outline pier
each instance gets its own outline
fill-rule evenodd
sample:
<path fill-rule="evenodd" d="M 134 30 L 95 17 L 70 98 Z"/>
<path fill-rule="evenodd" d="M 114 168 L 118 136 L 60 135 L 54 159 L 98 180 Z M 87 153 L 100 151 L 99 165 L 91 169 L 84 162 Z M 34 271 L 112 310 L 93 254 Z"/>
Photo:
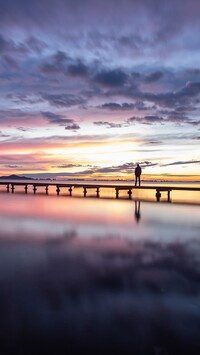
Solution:
<path fill-rule="evenodd" d="M 50 186 L 54 186 L 56 190 L 57 195 L 61 194 L 60 193 L 61 189 L 67 189 L 69 196 L 72 196 L 74 189 L 79 188 L 83 188 L 83 196 L 87 198 L 88 191 L 95 190 L 97 199 L 100 197 L 100 190 L 105 188 L 114 189 L 115 191 L 115 195 L 116 199 L 120 198 L 120 191 L 127 191 L 127 198 L 132 200 L 132 195 L 134 192 L 134 190 L 142 190 L 146 189 L 151 190 L 155 190 L 155 197 L 158 202 L 161 200 L 162 193 L 167 193 L 167 201 L 170 202 L 171 195 L 170 195 L 173 190 L 186 191 L 195 191 L 200 192 L 200 187 L 190 187 L 168 186 L 149 186 L 141 185 L 143 186 L 125 185 L 104 184 L 98 183 L 99 184 L 76 183 L 42 182 L 33 181 L 29 182 L 9 181 L 4 181 L 0 181 L 0 186 L 4 185 L 6 190 L 9 194 L 9 192 L 13 193 L 18 185 L 24 187 L 24 191 L 27 195 L 27 192 L 32 190 L 35 195 L 38 187 L 44 187 L 45 193 L 48 194 L 49 188 Z"/>

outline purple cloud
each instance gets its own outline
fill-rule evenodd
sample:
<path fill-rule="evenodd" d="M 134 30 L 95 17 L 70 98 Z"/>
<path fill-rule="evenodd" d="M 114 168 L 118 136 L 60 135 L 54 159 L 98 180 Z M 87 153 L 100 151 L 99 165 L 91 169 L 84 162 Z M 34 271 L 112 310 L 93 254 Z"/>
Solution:
<path fill-rule="evenodd" d="M 62 115 L 53 113 L 54 112 L 41 112 L 42 116 L 46 118 L 47 118 L 48 121 L 53 124 L 64 125 L 69 123 L 70 124 L 74 122 L 74 121 L 75 120 L 66 118 Z"/>
<path fill-rule="evenodd" d="M 125 72 L 124 72 L 120 69 L 116 69 L 114 70 L 104 70 L 98 73 L 94 76 L 94 81 L 107 87 L 117 87 L 122 85 L 123 86 L 127 80 L 128 77 L 127 76 Z"/>
<path fill-rule="evenodd" d="M 106 126 L 106 128 L 121 128 L 122 126 L 122 124 L 112 122 L 102 121 L 97 121 L 93 122 L 94 125 L 101 126 Z"/>
<path fill-rule="evenodd" d="M 151 73 L 147 75 L 146 76 L 144 79 L 147 83 L 151 83 L 159 81 L 164 76 L 163 72 L 159 71 L 157 71 L 152 73 Z"/>
<path fill-rule="evenodd" d="M 177 161 L 170 163 L 162 165 L 164 166 L 179 165 L 183 165 L 194 164 L 200 164 L 200 160 L 190 160 L 186 161 Z"/>
<path fill-rule="evenodd" d="M 134 116 L 129 118 L 127 121 L 127 123 L 131 124 L 137 122 L 135 123 L 147 124 L 151 125 L 155 123 L 161 123 L 165 122 L 164 118 L 162 117 L 150 115 L 149 116 L 139 117 Z"/>
<path fill-rule="evenodd" d="M 63 94 L 44 94 L 42 95 L 43 99 L 47 100 L 48 101 L 50 105 L 58 107 L 69 107 L 78 105 L 83 104 L 85 103 L 85 99 L 82 98 L 82 97 L 71 94 L 67 94 L 61 93 Z"/>
<path fill-rule="evenodd" d="M 124 111 L 134 109 L 136 106 L 136 104 L 132 103 L 127 103 L 125 102 L 120 104 L 115 102 L 108 102 L 110 103 L 105 103 L 97 107 L 99 107 L 100 108 L 109 110 L 114 111 Z"/>
<path fill-rule="evenodd" d="M 74 63 L 69 65 L 67 69 L 67 72 L 72 76 L 76 76 L 83 77 L 88 75 L 88 71 L 89 71 L 88 67 L 82 62 L 79 59 L 78 61 Z"/>
<path fill-rule="evenodd" d="M 71 124 L 66 126 L 65 129 L 67 130 L 71 130 L 76 131 L 80 129 L 80 127 L 77 123 L 73 123 Z"/>

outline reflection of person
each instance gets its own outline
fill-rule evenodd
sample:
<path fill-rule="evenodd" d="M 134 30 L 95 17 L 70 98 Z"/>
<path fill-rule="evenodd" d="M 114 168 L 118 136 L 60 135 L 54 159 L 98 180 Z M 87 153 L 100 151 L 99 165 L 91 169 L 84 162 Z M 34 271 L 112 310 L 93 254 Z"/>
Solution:
<path fill-rule="evenodd" d="M 140 212 L 140 201 L 135 200 L 135 219 L 137 223 L 138 223 L 141 217 Z"/>
<path fill-rule="evenodd" d="M 139 184 L 140 187 L 140 178 L 142 171 L 142 170 L 139 164 L 137 162 L 137 165 L 135 169 L 135 186 L 137 186 L 137 181 Z"/>

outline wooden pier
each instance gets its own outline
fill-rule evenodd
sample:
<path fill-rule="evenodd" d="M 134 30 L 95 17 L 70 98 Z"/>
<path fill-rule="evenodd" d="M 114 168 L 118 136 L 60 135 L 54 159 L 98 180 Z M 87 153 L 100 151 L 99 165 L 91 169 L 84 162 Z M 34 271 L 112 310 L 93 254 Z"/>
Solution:
<path fill-rule="evenodd" d="M 48 195 L 49 187 L 54 186 L 56 189 L 57 196 L 60 194 L 61 189 L 68 189 L 69 196 L 72 196 L 73 189 L 79 188 L 83 188 L 83 196 L 86 197 L 89 190 L 96 190 L 96 197 L 99 198 L 100 196 L 100 189 L 114 189 L 116 198 L 117 200 L 120 196 L 120 191 L 127 191 L 128 198 L 132 200 L 132 194 L 134 190 L 144 190 L 146 189 L 155 191 L 155 196 L 157 201 L 159 202 L 161 198 L 161 193 L 166 191 L 167 195 L 167 201 L 170 202 L 170 194 L 173 190 L 178 191 L 195 191 L 200 192 L 200 187 L 189 187 L 167 186 L 149 186 L 141 185 L 143 186 L 125 185 L 104 184 L 98 183 L 99 184 L 75 183 L 44 182 L 40 182 L 34 181 L 29 182 L 25 181 L 26 182 L 12 181 L 6 181 L 0 180 L 0 186 L 3 185 L 8 193 L 10 192 L 14 193 L 16 186 L 23 186 L 26 194 L 28 193 L 28 189 L 32 188 L 33 193 L 36 194 L 38 187 L 44 187 L 46 193 Z"/>

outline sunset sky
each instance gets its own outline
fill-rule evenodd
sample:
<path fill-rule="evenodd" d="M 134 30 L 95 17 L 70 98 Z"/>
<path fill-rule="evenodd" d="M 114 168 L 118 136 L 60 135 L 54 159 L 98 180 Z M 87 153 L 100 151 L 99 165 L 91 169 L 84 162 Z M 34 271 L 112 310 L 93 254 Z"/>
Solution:
<path fill-rule="evenodd" d="M 0 139 L 1 143 L 0 160 L 0 175 L 21 174 L 28 176 L 81 178 L 132 179 L 136 162 L 141 163 L 144 178 L 149 179 L 157 178 L 182 180 L 199 180 L 200 172 L 200 1 L 195 0 L 29 0 L 0 0 Z"/>

